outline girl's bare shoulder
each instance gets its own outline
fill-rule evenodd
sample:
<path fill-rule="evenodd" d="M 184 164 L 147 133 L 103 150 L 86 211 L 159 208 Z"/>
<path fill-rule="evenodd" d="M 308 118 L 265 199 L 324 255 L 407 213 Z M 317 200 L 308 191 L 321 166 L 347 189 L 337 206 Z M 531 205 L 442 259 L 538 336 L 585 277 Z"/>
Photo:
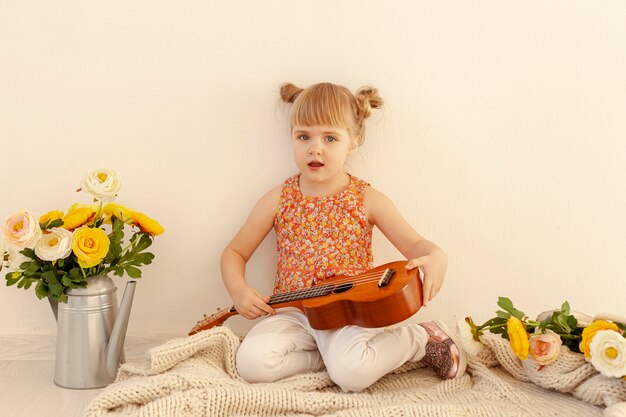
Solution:
<path fill-rule="evenodd" d="M 284 186 L 285 185 L 281 183 L 271 189 L 262 196 L 258 202 L 256 206 L 261 206 L 269 208 L 273 208 L 275 209 L 278 205 L 282 192 Z"/>

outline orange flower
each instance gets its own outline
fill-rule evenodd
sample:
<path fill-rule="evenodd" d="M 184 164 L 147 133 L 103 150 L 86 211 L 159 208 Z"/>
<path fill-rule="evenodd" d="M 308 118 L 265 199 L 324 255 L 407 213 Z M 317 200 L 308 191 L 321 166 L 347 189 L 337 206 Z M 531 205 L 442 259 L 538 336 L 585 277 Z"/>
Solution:
<path fill-rule="evenodd" d="M 155 236 L 163 233 L 164 229 L 156 220 L 152 219 L 143 213 L 139 212 L 132 212 L 132 218 L 131 223 L 136 225 L 140 228 L 142 232 Z"/>
<path fill-rule="evenodd" d="M 63 219 L 64 223 L 62 227 L 66 229 L 71 231 L 87 223 L 93 219 L 95 215 L 98 210 L 98 206 L 94 205 L 74 204 L 68 211 L 68 212 Z"/>

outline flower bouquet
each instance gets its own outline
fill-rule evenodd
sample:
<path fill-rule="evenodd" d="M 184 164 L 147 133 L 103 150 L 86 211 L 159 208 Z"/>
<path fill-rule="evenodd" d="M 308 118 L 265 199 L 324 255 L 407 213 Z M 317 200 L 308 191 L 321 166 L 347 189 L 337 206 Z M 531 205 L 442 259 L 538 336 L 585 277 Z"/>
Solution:
<path fill-rule="evenodd" d="M 94 197 L 92 204 L 73 204 L 65 214 L 55 209 L 40 217 L 25 208 L 8 217 L 4 223 L 3 236 L 0 240 L 0 271 L 5 263 L 12 272 L 6 274 L 6 285 L 29 289 L 34 283 L 36 296 L 40 299 L 48 297 L 59 302 L 67 302 L 66 288 L 85 288 L 89 277 L 111 273 L 122 277 L 125 273 L 132 278 L 141 278 L 140 266 L 150 264 L 155 256 L 146 250 L 152 243 L 153 237 L 165 232 L 159 223 L 142 213 L 114 202 L 120 187 L 119 176 L 113 169 L 99 168 L 89 172 L 82 182 L 82 187 L 77 190 L 87 192 Z M 127 226 L 133 231 L 128 242 L 124 242 L 124 232 Z"/>
<path fill-rule="evenodd" d="M 498 303 L 499 309 L 495 316 L 479 326 L 469 316 L 458 325 L 467 352 L 479 363 L 489 366 L 500 364 L 511 374 L 518 379 L 532 382 L 542 387 L 573 395 L 592 404 L 608 406 L 626 400 L 626 319 L 610 314 L 598 315 L 594 318 L 581 313 L 571 311 L 567 301 L 558 309 L 542 313 L 533 321 L 524 312 L 515 308 L 511 300 L 500 296 Z"/>

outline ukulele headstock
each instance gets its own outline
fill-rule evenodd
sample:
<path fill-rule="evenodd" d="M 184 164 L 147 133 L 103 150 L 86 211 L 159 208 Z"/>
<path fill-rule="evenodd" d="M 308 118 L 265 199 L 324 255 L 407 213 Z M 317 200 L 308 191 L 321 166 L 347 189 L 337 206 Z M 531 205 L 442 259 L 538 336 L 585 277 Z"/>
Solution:
<path fill-rule="evenodd" d="M 233 313 L 231 308 L 225 308 L 223 309 L 219 309 L 214 313 L 208 316 L 204 314 L 202 319 L 198 321 L 194 327 L 190 331 L 187 335 L 193 335 L 201 331 L 210 329 L 214 327 L 221 326 Z"/>

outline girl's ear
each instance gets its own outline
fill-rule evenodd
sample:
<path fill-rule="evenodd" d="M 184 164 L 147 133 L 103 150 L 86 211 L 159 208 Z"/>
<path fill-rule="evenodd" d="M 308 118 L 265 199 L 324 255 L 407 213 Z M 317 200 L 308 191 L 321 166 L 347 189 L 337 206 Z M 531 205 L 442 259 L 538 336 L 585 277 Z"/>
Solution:
<path fill-rule="evenodd" d="M 358 136 L 356 137 L 351 138 L 351 142 L 349 150 L 349 154 L 351 155 L 355 153 L 358 148 L 360 139 Z"/>

